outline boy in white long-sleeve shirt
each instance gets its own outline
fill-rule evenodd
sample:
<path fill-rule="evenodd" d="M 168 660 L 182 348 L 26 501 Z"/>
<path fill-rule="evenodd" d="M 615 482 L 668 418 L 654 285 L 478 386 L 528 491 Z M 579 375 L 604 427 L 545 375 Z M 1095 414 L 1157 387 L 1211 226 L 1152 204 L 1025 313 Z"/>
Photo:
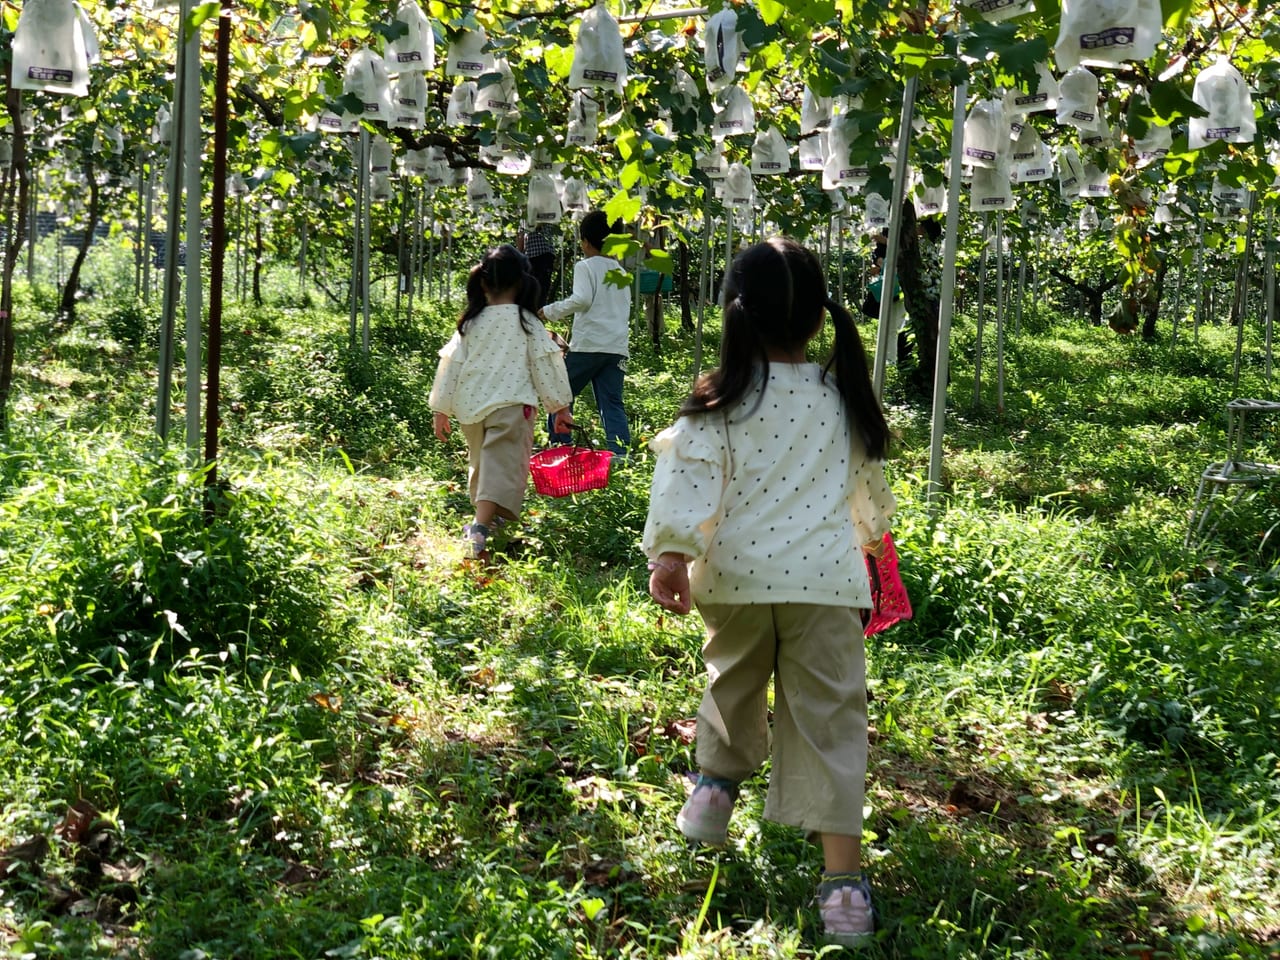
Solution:
<path fill-rule="evenodd" d="M 555 322 L 571 314 L 574 318 L 566 364 L 572 393 L 575 398 L 590 383 L 604 427 L 608 447 L 618 454 L 625 454 L 630 446 L 630 434 L 622 398 L 623 387 L 629 353 L 628 342 L 631 295 L 630 288 L 614 286 L 606 281 L 608 272 L 623 269 L 618 261 L 602 254 L 603 245 L 610 232 L 622 232 L 620 221 L 611 227 L 604 212 L 596 210 L 586 214 L 580 225 L 581 244 L 585 257 L 574 265 L 573 291 L 569 297 L 546 305 L 537 315 L 545 322 Z M 548 423 L 548 430 L 558 442 L 569 443 L 569 435 L 555 433 L 554 424 Z"/>

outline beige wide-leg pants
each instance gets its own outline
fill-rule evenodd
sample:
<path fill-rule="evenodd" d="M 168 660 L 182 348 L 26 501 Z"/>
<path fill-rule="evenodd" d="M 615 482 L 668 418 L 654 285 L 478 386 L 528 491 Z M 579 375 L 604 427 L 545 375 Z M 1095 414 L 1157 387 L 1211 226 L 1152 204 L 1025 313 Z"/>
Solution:
<path fill-rule="evenodd" d="M 526 405 L 514 405 L 497 409 L 479 423 L 459 425 L 468 445 L 470 502 L 474 505 L 479 500 L 492 501 L 500 507 L 499 513 L 515 518 L 519 517 L 529 478 L 529 464 L 534 436 L 533 407 Z"/>
<path fill-rule="evenodd" d="M 767 695 L 770 678 L 774 679 L 773 763 L 765 810 L 765 818 L 812 832 L 861 836 L 867 762 L 867 727 L 864 637 L 857 609 L 807 604 L 751 605 L 699 604 L 709 634 L 703 652 L 710 679 L 697 715 L 697 759 L 703 775 L 739 782 L 754 773 L 770 754 Z"/>

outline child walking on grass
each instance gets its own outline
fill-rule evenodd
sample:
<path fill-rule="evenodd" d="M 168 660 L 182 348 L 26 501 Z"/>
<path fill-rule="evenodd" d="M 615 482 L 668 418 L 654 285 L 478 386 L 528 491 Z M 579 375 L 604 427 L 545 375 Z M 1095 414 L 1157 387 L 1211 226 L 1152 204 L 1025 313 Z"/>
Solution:
<path fill-rule="evenodd" d="M 569 382 L 562 353 L 536 315 L 540 293 L 525 256 L 509 244 L 491 249 L 471 271 L 467 283 L 467 303 L 453 336 L 443 349 L 429 399 L 436 437 L 444 442 L 450 431 L 450 417 L 456 419 L 467 442 L 470 499 L 474 507 L 474 520 L 463 528 L 464 545 L 470 558 L 485 558 L 490 539 L 504 524 L 518 519 L 528 481 L 536 405 L 540 400 L 558 430 L 571 430 Z"/>
<path fill-rule="evenodd" d="M 650 594 L 665 609 L 683 615 L 695 603 L 708 631 L 703 653 L 709 679 L 697 716 L 698 782 L 676 819 L 686 838 L 713 844 L 724 843 L 739 785 L 770 756 L 767 691 L 773 678 L 772 770 L 764 814 L 768 819 L 801 828 L 821 842 L 825 870 L 817 891 L 827 941 L 854 946 L 873 934 L 870 890 L 861 868 L 861 837 L 867 754 L 865 663 L 860 611 L 873 605 L 862 550 L 877 551 L 896 503 L 882 472 L 890 433 L 872 385 L 862 344 L 848 311 L 829 297 L 821 265 L 812 253 L 791 239 L 775 238 L 744 250 L 731 264 L 726 283 L 720 368 L 701 376 L 672 426 L 651 441 L 657 458 L 643 545 L 651 564 Z M 806 360 L 806 346 L 821 330 L 825 311 L 835 330 L 834 355 L 824 368 Z"/>
<path fill-rule="evenodd" d="M 546 322 L 556 322 L 573 314 L 570 350 L 566 362 L 573 398 L 590 384 L 600 414 L 608 448 L 617 455 L 626 456 L 630 445 L 630 433 L 623 403 L 623 389 L 629 354 L 630 287 L 616 287 L 607 281 L 608 273 L 622 269 L 618 261 L 603 255 L 602 248 L 611 232 L 620 233 L 624 230 L 620 220 L 611 225 L 604 211 L 594 210 L 584 216 L 579 229 L 581 247 L 585 257 L 574 265 L 572 292 L 568 298 L 546 304 L 538 316 Z M 555 442 L 567 444 L 572 438 L 549 422 L 548 428 Z"/>

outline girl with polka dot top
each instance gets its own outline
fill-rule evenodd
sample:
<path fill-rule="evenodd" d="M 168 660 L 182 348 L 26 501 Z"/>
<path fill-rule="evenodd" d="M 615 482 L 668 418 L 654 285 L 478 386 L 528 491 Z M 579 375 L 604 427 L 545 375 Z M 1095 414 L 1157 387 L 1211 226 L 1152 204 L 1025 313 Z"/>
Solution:
<path fill-rule="evenodd" d="M 870 893 L 861 870 L 861 835 L 867 752 L 865 668 L 861 612 L 872 604 L 863 551 L 877 552 L 896 504 L 882 469 L 890 432 L 871 381 L 862 344 L 849 312 L 827 294 L 826 278 L 815 255 L 792 239 L 774 238 L 737 255 L 727 274 L 720 367 L 702 376 L 673 424 L 650 443 L 657 456 L 643 546 L 651 564 L 650 594 L 663 608 L 682 615 L 696 605 L 708 632 L 703 654 L 710 678 L 697 717 L 698 782 L 676 820 L 689 839 L 723 844 L 739 784 L 773 756 L 764 816 L 820 838 L 825 868 L 818 895 L 827 940 L 851 945 L 872 936 Z M 808 361 L 805 351 L 829 314 L 834 328 L 834 354 L 824 367 Z M 774 686 L 772 745 L 768 723 L 768 686 Z"/>
<path fill-rule="evenodd" d="M 474 508 L 474 520 L 463 528 L 464 547 L 471 558 L 486 558 L 489 538 L 500 527 L 518 518 L 527 486 L 537 402 L 549 411 L 558 431 L 573 428 L 569 408 L 572 396 L 562 352 L 536 315 L 540 292 L 525 255 L 508 244 L 491 249 L 471 271 L 467 283 L 468 303 L 457 324 L 456 333 L 439 353 L 440 359 L 430 396 L 435 434 L 443 442 L 449 435 L 451 418 L 458 420 L 468 448 L 470 498 Z"/>

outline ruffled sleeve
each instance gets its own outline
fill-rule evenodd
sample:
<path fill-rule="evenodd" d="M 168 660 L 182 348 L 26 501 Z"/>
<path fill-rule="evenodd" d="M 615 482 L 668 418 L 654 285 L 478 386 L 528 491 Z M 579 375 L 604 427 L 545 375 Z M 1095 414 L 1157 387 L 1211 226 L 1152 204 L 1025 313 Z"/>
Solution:
<path fill-rule="evenodd" d="M 644 552 L 652 559 L 667 551 L 696 557 L 704 555 L 722 515 L 726 468 L 723 439 L 718 422 L 711 418 L 700 416 L 694 418 L 684 417 L 655 437 L 649 446 L 658 455 L 651 487 L 650 506 L 642 542 Z"/>
<path fill-rule="evenodd" d="M 526 314 L 525 318 L 532 330 L 527 339 L 528 366 L 532 383 L 541 403 L 546 411 L 553 412 L 568 406 L 572 401 L 572 393 L 563 354 L 546 329 L 536 318 Z"/>
<path fill-rule="evenodd" d="M 429 405 L 433 411 L 440 412 L 452 417 L 456 415 L 454 409 L 455 397 L 459 380 L 466 358 L 466 345 L 462 336 L 456 332 L 439 352 L 440 359 L 429 397 Z"/>
<path fill-rule="evenodd" d="M 896 509 L 896 499 L 889 487 L 884 472 L 884 462 L 879 460 L 864 460 L 855 468 L 851 486 L 850 509 L 859 545 L 878 542 L 890 528 L 890 519 Z"/>

